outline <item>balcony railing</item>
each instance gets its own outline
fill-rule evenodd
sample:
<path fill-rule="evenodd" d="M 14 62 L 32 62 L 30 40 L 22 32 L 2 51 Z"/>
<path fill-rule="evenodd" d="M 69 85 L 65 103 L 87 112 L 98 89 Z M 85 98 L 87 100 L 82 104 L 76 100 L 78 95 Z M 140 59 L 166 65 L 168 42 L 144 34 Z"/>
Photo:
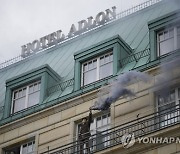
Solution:
<path fill-rule="evenodd" d="M 73 85 L 74 83 L 74 78 L 71 79 L 66 81 L 55 85 L 51 87 L 47 90 L 47 94 L 49 95 L 57 91 L 61 91 L 62 92 L 68 87 Z"/>
<path fill-rule="evenodd" d="M 166 109 L 160 112 L 162 113 L 156 112 L 154 113 L 146 116 L 123 124 L 107 130 L 98 133 L 91 136 L 90 140 L 88 140 L 89 148 L 91 152 L 92 153 L 93 153 L 112 147 L 117 145 L 122 144 L 121 139 L 121 138 L 125 133 L 129 133 L 134 134 L 135 138 L 143 136 L 169 127 L 177 124 L 180 123 L 180 109 L 179 105 L 175 106 L 175 109 L 170 110 Z M 80 143 L 77 139 L 76 141 L 54 149 L 50 149 L 47 151 L 40 154 L 79 154 L 80 152 Z M 86 148 L 85 146 L 82 152 L 87 153 Z"/>
<path fill-rule="evenodd" d="M 149 48 L 142 51 L 135 53 L 132 54 L 128 56 L 127 57 L 120 60 L 120 65 L 123 66 L 134 61 L 138 62 L 141 58 L 148 56 L 150 56 L 150 49 Z"/>
<path fill-rule="evenodd" d="M 119 19 L 127 16 L 141 10 L 153 5 L 163 0 L 149 0 L 145 2 L 136 6 L 126 10 L 118 14 L 117 15 L 118 20 Z"/>

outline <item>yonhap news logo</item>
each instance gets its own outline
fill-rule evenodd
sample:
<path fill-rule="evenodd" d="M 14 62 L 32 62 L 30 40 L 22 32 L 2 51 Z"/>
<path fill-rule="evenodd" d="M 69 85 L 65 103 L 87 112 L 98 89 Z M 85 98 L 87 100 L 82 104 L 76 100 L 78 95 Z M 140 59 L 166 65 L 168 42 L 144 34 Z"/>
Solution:
<path fill-rule="evenodd" d="M 127 133 L 123 135 L 121 139 L 122 144 L 124 148 L 128 148 L 134 145 L 135 141 L 135 138 L 133 132 L 132 134 L 128 133 Z"/>
<path fill-rule="evenodd" d="M 134 133 L 126 133 L 121 137 L 121 141 L 124 148 L 128 148 L 132 147 L 135 143 L 136 141 L 136 143 L 151 144 L 169 144 L 173 143 L 180 144 L 180 137 L 137 137 L 135 140 L 135 136 Z"/>

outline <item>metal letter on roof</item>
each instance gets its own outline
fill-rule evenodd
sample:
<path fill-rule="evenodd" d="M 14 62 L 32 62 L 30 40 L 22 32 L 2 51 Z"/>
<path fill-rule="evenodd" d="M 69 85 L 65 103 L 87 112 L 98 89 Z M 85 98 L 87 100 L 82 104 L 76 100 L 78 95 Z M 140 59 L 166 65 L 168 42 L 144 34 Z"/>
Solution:
<path fill-rule="evenodd" d="M 50 46 L 55 44 L 57 39 L 57 34 L 58 33 L 54 32 L 48 35 L 47 36 L 47 41 L 48 41 L 47 45 Z"/>
<path fill-rule="evenodd" d="M 41 49 L 47 48 L 46 41 L 47 41 L 47 37 L 45 36 L 41 38 L 40 39 L 40 44 L 41 42 L 40 46 L 41 44 Z"/>
<path fill-rule="evenodd" d="M 106 19 L 109 20 L 110 20 L 110 15 L 114 18 L 116 18 L 116 7 L 115 6 L 113 7 L 112 8 L 113 11 L 112 11 L 109 9 L 105 10 L 106 12 Z"/>
<path fill-rule="evenodd" d="M 97 14 L 95 19 L 95 21 L 91 15 L 87 20 L 82 20 L 78 22 L 78 31 L 73 23 L 67 36 L 63 35 L 61 30 L 59 30 L 43 37 L 38 40 L 36 40 L 32 42 L 22 46 L 21 56 L 24 57 L 28 56 L 38 51 L 46 48 L 57 44 L 65 40 L 83 33 L 84 32 L 94 28 L 95 27 L 99 25 L 102 25 L 108 21 L 116 18 L 116 6 L 112 7 L 112 11 L 109 9 L 105 10 L 105 12 L 101 12 Z M 110 16 L 111 14 L 111 18 Z"/>
<path fill-rule="evenodd" d="M 74 36 L 77 30 L 76 29 L 75 25 L 73 24 L 72 23 L 70 30 L 68 34 L 69 37 Z"/>
<path fill-rule="evenodd" d="M 57 43 L 58 43 L 64 40 L 65 39 L 65 35 L 63 33 L 62 35 L 62 30 L 59 30 L 56 32 L 57 34 L 56 33 L 57 37 Z"/>
<path fill-rule="evenodd" d="M 88 24 L 89 23 L 85 20 L 82 20 L 78 22 L 78 30 L 79 32 L 87 30 Z"/>
<path fill-rule="evenodd" d="M 103 12 L 99 12 L 101 13 L 98 13 L 96 17 L 96 21 L 99 25 L 104 23 L 106 19 L 106 14 Z"/>
<path fill-rule="evenodd" d="M 34 40 L 31 45 L 31 50 L 34 52 L 38 51 L 40 47 L 40 42 L 38 40 Z"/>
<path fill-rule="evenodd" d="M 23 45 L 22 48 L 22 52 L 21 56 L 24 57 L 26 57 L 30 55 L 31 53 L 30 49 L 31 51 L 31 45 L 33 44 L 29 43 L 27 45 Z"/>

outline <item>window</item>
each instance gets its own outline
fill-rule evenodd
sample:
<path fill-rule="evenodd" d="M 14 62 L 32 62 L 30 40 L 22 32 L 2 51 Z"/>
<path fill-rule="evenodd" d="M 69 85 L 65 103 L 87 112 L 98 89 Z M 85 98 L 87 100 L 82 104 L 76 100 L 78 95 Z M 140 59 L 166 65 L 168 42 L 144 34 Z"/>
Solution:
<path fill-rule="evenodd" d="M 12 113 L 14 113 L 27 108 L 37 104 L 39 103 L 40 91 L 40 86 L 41 82 L 39 81 L 26 86 L 13 91 L 12 106 Z"/>
<path fill-rule="evenodd" d="M 109 113 L 96 117 L 94 117 L 91 123 L 90 129 L 91 135 L 90 142 L 91 142 L 90 144 L 91 150 L 101 149 L 106 147 L 106 146 L 110 145 L 110 136 L 106 135 L 108 132 L 106 130 L 110 129 L 110 124 L 111 120 L 110 117 L 110 113 Z M 77 125 L 77 132 L 79 132 L 79 129 L 80 125 Z M 103 132 L 104 131 L 106 132 Z"/>
<path fill-rule="evenodd" d="M 93 59 L 88 61 L 88 62 L 83 63 L 82 66 L 82 85 L 86 85 L 93 82 L 104 78 L 109 76 L 113 74 L 113 53 L 111 52 L 109 53 L 108 53 L 99 57 Z"/>
<path fill-rule="evenodd" d="M 14 116 L 17 118 L 20 118 L 30 114 L 40 109 L 34 106 L 36 104 L 41 104 L 48 96 L 47 90 L 54 85 L 60 82 L 62 78 L 48 65 L 47 64 L 36 68 L 32 69 L 31 70 L 13 77 L 7 80 L 6 81 L 6 92 L 4 109 L 3 114 L 3 118 L 6 118 L 10 116 Z M 9 121 L 14 120 L 14 118 L 10 118 Z M 22 114 L 23 111 L 26 114 Z M 13 113 L 17 113 L 15 114 L 13 115 Z M 32 108 L 34 105 L 33 109 Z"/>
<path fill-rule="evenodd" d="M 179 10 L 177 10 L 163 15 L 152 20 L 148 22 L 149 34 L 150 52 L 151 50 L 150 57 L 150 61 L 154 61 L 160 58 L 161 58 L 165 57 L 163 55 L 170 53 L 175 55 L 179 53 L 178 49 L 180 49 L 180 44 L 178 43 L 180 40 L 180 21 Z M 173 51 L 175 52 L 172 52 Z"/>
<path fill-rule="evenodd" d="M 166 54 L 172 51 L 176 50 L 180 48 L 180 46 L 178 42 L 180 41 L 180 26 L 176 26 L 174 27 L 168 28 L 157 33 L 158 51 L 159 56 Z"/>
<path fill-rule="evenodd" d="M 32 141 L 19 145 L 12 147 L 14 148 L 10 148 L 6 150 L 5 149 L 5 154 L 35 154 L 35 141 Z"/>
<path fill-rule="evenodd" d="M 75 65 L 74 68 L 74 91 L 80 90 L 83 86 L 84 90 L 89 89 L 89 90 L 92 88 L 100 85 L 103 84 L 104 80 L 101 80 L 100 79 L 102 79 L 109 76 L 117 74 L 121 68 L 120 59 L 122 59 L 126 57 L 131 54 L 132 54 L 133 50 L 131 48 L 119 35 L 116 35 L 109 38 L 96 43 L 97 44 L 90 45 L 89 47 L 79 51 L 74 54 Z M 94 82 L 94 84 L 87 87 L 85 85 L 89 84 Z M 99 79 L 100 81 L 98 82 L 94 81 L 98 81 Z"/>
<path fill-rule="evenodd" d="M 110 145 L 110 136 L 106 135 L 108 132 L 106 131 L 105 130 L 111 129 L 110 128 L 110 114 L 107 114 L 100 116 L 94 119 L 94 120 L 91 125 L 91 133 L 92 135 L 96 134 L 95 138 L 97 139 L 93 140 L 93 144 L 94 146 L 92 146 L 97 149 L 101 149 L 109 145 Z M 97 146 L 95 147 L 94 147 L 95 145 Z M 105 131 L 106 132 L 102 132 L 104 131 Z"/>
<path fill-rule="evenodd" d="M 179 115 L 179 111 L 178 111 L 175 109 L 179 108 L 180 102 L 180 88 L 177 88 L 173 90 L 168 93 L 170 94 L 158 95 L 157 99 L 158 103 L 158 109 L 160 116 L 161 114 L 160 119 L 160 126 L 163 127 L 164 127 L 173 123 L 177 122 L 179 120 L 177 116 Z"/>

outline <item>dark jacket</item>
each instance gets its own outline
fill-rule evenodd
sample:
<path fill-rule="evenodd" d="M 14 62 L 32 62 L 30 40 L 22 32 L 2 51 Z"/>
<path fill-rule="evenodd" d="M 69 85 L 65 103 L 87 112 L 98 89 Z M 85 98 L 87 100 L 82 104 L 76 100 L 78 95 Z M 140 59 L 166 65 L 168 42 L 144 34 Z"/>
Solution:
<path fill-rule="evenodd" d="M 92 119 L 92 114 L 90 111 L 89 116 L 87 120 L 84 124 L 82 122 L 80 125 L 79 135 L 79 139 L 82 140 L 89 139 L 90 135 L 91 137 L 90 130 L 90 126 Z"/>

